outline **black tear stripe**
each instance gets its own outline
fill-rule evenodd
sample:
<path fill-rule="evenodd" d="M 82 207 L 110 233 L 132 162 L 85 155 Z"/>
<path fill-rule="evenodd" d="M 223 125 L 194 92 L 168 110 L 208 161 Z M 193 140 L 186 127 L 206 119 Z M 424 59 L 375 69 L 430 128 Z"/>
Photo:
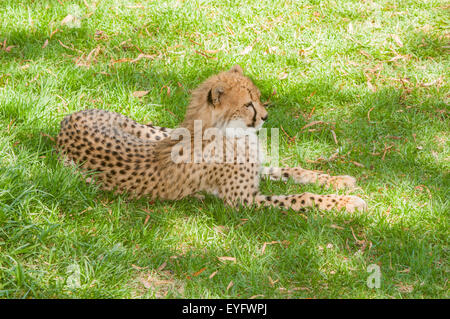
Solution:
<path fill-rule="evenodd" d="M 253 102 L 250 102 L 249 105 L 253 108 L 254 112 L 254 115 L 252 121 L 252 125 L 250 126 L 255 127 L 256 122 L 256 118 L 257 114 L 256 110 L 253 104 Z M 248 94 L 249 92 L 250 98 L 254 99 L 253 98 L 253 96 L 251 90 L 247 88 Z"/>
<path fill-rule="evenodd" d="M 252 102 L 250 105 L 253 109 L 254 111 L 254 115 L 252 121 L 252 125 L 250 126 L 255 127 L 256 121 L 256 117 L 257 113 L 255 108 Z"/>
<path fill-rule="evenodd" d="M 212 105 L 213 105 L 212 97 L 212 93 L 210 89 L 207 96 L 207 102 Z"/>

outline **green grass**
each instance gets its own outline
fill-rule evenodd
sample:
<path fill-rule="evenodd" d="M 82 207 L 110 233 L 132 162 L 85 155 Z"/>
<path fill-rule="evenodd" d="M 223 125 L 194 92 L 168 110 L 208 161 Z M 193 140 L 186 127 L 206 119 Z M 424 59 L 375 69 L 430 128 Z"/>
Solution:
<path fill-rule="evenodd" d="M 449 9 L 447 1 L 231 1 L 75 1 L 53 0 L 29 1 L 1 0 L 0 11 L 0 298 L 135 298 L 174 297 L 199 298 L 247 298 L 257 295 L 269 298 L 448 298 L 449 248 L 449 77 Z M 191 198 L 176 202 L 151 202 L 108 194 L 86 184 L 77 172 L 58 163 L 53 140 L 64 115 L 86 108 L 101 108 L 120 112 L 141 122 L 173 127 L 181 123 L 191 90 L 207 77 L 238 63 L 274 104 L 265 127 L 281 127 L 295 141 L 291 142 L 280 130 L 280 157 L 283 164 L 356 176 L 362 189 L 354 191 L 368 202 L 369 212 L 357 213 L 309 211 L 303 214 L 266 208 L 232 210 L 209 195 L 203 202 Z M 302 187 L 289 183 L 262 182 L 262 190 L 267 193 L 332 192 L 314 185 Z M 381 288 L 369 289 L 366 283 L 369 264 L 381 266 Z M 70 267 L 80 267 L 80 286 L 70 285 Z M 60 23 L 69 13 L 81 19 L 69 26 Z M 131 95 L 136 89 L 150 92 L 140 100 Z M 339 149 L 339 154 L 330 161 L 317 160 L 329 157 Z M 325 122 L 302 130 L 311 121 Z M 151 56 L 132 62 L 142 53 Z M 236 260 L 220 261 L 222 256 L 232 257 Z M 330 130 L 336 133 L 337 146 Z"/>

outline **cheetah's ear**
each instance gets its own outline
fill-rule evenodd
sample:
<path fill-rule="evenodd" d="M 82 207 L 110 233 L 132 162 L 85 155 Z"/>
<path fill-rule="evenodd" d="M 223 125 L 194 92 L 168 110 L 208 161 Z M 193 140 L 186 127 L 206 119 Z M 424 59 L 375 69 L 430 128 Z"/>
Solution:
<path fill-rule="evenodd" d="M 218 106 L 220 103 L 220 98 L 223 94 L 225 90 L 223 85 L 219 83 L 211 88 L 208 93 L 207 98 L 208 103 L 214 106 Z"/>
<path fill-rule="evenodd" d="M 243 75 L 243 70 L 240 65 L 237 64 L 233 66 L 229 71 L 229 72 L 233 72 L 238 73 L 242 75 Z"/>

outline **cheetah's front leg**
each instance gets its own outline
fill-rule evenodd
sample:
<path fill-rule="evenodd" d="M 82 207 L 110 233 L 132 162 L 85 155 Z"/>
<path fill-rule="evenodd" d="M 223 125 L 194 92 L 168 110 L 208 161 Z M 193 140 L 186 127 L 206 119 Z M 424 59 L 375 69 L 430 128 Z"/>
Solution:
<path fill-rule="evenodd" d="M 256 204 L 259 206 L 271 206 L 289 209 L 290 208 L 297 211 L 307 208 L 316 206 L 321 210 L 331 210 L 335 208 L 339 210 L 343 208 L 350 212 L 367 209 L 367 205 L 364 200 L 356 196 L 348 195 L 339 195 L 335 194 L 321 195 L 309 193 L 305 193 L 292 195 L 264 195 L 260 194 L 258 188 L 257 175 L 252 178 L 245 179 L 245 173 L 239 174 L 235 173 L 240 177 L 225 180 L 217 189 L 217 195 L 224 200 L 226 204 L 233 206 L 240 204 L 246 206 Z"/>
<path fill-rule="evenodd" d="M 315 206 L 322 210 L 328 211 L 334 208 L 340 210 L 344 208 L 347 212 L 364 211 L 367 209 L 367 205 L 364 200 L 356 196 L 348 195 L 338 195 L 334 194 L 328 195 L 321 195 L 309 193 L 302 193 L 304 194 L 286 195 L 276 195 L 268 196 L 259 194 L 255 196 L 255 201 L 257 205 L 272 206 L 283 208 L 290 208 L 296 211 Z"/>
<path fill-rule="evenodd" d="M 263 167 L 261 173 L 262 176 L 268 177 L 272 180 L 281 180 L 286 181 L 290 178 L 294 180 L 295 182 L 300 184 L 317 183 L 320 185 L 324 185 L 327 187 L 332 187 L 335 189 L 350 188 L 354 188 L 356 185 L 356 178 L 347 175 L 341 176 L 330 176 L 330 175 L 308 170 L 298 167 L 293 168 Z"/>

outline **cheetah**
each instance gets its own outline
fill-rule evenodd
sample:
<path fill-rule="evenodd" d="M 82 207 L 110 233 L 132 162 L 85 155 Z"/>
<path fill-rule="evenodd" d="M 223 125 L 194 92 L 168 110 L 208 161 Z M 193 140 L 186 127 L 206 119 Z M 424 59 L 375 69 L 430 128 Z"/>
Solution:
<path fill-rule="evenodd" d="M 102 189 L 122 193 L 127 193 L 133 197 L 146 196 L 150 199 L 176 200 L 205 193 L 213 194 L 230 206 L 270 206 L 299 211 L 311 207 L 316 207 L 321 210 L 344 209 L 350 212 L 366 210 L 368 205 L 358 196 L 330 194 L 322 195 L 307 192 L 293 195 L 265 195 L 260 193 L 259 186 L 261 177 L 277 180 L 291 180 L 300 184 L 312 183 L 339 188 L 355 186 L 355 178 L 348 176 L 333 176 L 297 167 L 264 167 L 259 157 L 253 156 L 258 150 L 253 138 L 269 116 L 266 107 L 260 100 L 261 92 L 244 73 L 241 66 L 237 65 L 228 70 L 212 76 L 206 80 L 192 93 L 184 120 L 178 129 L 139 124 L 126 116 L 104 110 L 94 109 L 80 111 L 67 116 L 61 121 L 61 129 L 57 139 L 58 148 L 65 158 L 76 163 L 83 172 L 96 172 L 91 177 Z M 191 161 L 198 153 L 196 147 L 189 147 L 198 134 L 202 135 L 209 128 L 225 134 L 202 139 L 200 144 L 203 149 L 210 147 L 211 151 L 199 161 Z M 214 143 L 220 142 L 236 153 L 228 159 L 219 161 L 213 160 L 224 153 L 210 146 Z M 180 148 L 180 140 L 172 136 L 179 128 L 191 135 Z M 241 129 L 240 134 L 227 134 L 229 128 Z M 201 128 L 196 127 L 196 122 L 201 121 Z M 244 138 L 245 143 L 236 143 Z M 178 150 L 174 158 L 174 148 Z"/>

